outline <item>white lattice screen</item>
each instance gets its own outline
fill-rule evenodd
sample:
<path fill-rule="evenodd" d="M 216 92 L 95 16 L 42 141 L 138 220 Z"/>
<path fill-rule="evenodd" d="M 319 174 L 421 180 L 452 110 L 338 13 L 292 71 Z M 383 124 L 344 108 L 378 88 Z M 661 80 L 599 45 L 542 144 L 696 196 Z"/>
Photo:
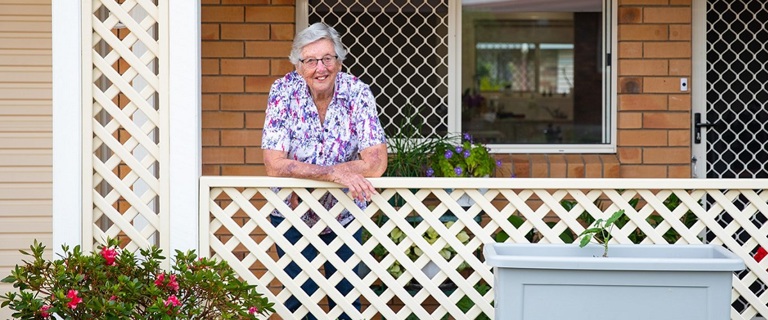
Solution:
<path fill-rule="evenodd" d="M 201 186 L 202 248 L 209 248 L 212 256 L 228 261 L 243 278 L 258 286 L 276 305 L 279 318 L 294 319 L 311 313 L 321 319 L 335 319 L 344 311 L 356 319 L 408 319 L 441 319 L 447 315 L 454 319 L 483 319 L 481 314 L 493 318 L 493 275 L 480 254 L 483 243 L 493 242 L 502 232 L 510 237 L 505 241 L 557 243 L 568 242 L 585 228 L 585 220 L 608 217 L 617 210 L 624 209 L 627 217 L 613 233 L 616 243 L 673 243 L 682 245 L 706 242 L 721 244 L 744 259 L 747 270 L 734 274 L 731 319 L 749 319 L 768 314 L 768 292 L 763 289 L 768 280 L 768 258 L 758 263 L 753 257 L 759 247 L 768 248 L 768 227 L 753 223 L 755 217 L 768 215 L 768 180 L 624 179 L 513 179 L 385 178 L 371 179 L 381 191 L 365 211 L 358 210 L 351 200 L 332 184 L 298 179 L 202 177 Z M 311 229 L 297 217 L 310 208 L 320 215 L 321 221 Z M 342 227 L 334 218 L 345 207 L 356 216 L 356 221 Z M 293 225 L 305 236 L 293 246 L 281 235 Z M 350 246 L 355 253 L 346 263 L 328 252 L 334 252 L 343 244 Z M 305 271 L 292 280 L 282 269 L 293 259 Z M 347 297 L 343 296 L 333 288 L 344 277 L 356 287 Z M 303 307 L 292 313 L 280 304 L 295 293 Z M 328 211 L 318 201 L 328 191 L 341 201 Z M 300 290 L 300 285 L 311 277 L 321 288 L 310 296 Z M 301 202 L 293 211 L 280 201 L 292 192 L 297 192 Z M 275 207 L 288 218 L 275 228 L 267 218 Z M 328 225 L 339 237 L 327 244 L 316 235 Z M 299 253 L 310 243 L 322 253 L 310 262 Z M 319 270 L 328 260 L 340 270 L 327 280 Z M 474 199 L 475 204 L 466 210 L 456 202 L 464 193 Z M 424 268 L 431 261 L 441 270 L 430 279 Z M 362 228 L 368 235 L 361 245 L 351 235 Z M 358 298 L 365 302 L 360 313 L 351 307 L 351 301 Z M 324 302 L 327 296 L 340 304 L 330 311 Z M 443 223 L 449 211 L 454 214 L 456 222 L 449 226 Z M 406 201 L 402 205 L 387 201 L 397 193 Z M 358 263 L 368 266 L 370 273 L 353 272 Z M 441 236 L 436 239 L 424 235 L 431 226 Z M 424 254 L 409 256 L 406 251 L 417 246 Z M 274 248 L 276 244 L 287 252 L 278 260 Z M 402 274 L 387 271 L 395 264 L 402 266 Z M 439 254 L 448 245 L 455 253 L 445 256 Z M 727 224 L 718 219 L 723 214 L 733 218 Z M 467 189 L 444 190 L 444 186 L 460 186 Z M 394 237 L 394 229 L 402 230 L 403 238 Z M 271 186 L 284 187 L 278 194 L 270 190 Z M 458 271 L 461 264 L 469 267 Z"/>
<path fill-rule="evenodd" d="M 367 2 L 327 0 L 308 0 L 309 23 L 322 22 L 334 26 L 342 36 L 342 41 L 349 50 L 349 54 L 343 65 L 349 72 L 370 84 L 378 105 L 382 110 L 380 119 L 390 137 L 402 133 L 417 137 L 428 137 L 446 132 L 448 128 L 448 55 L 449 49 L 448 0 L 417 0 L 413 1 L 381 0 Z"/>
<path fill-rule="evenodd" d="M 168 19 L 159 19 L 167 10 L 167 1 L 133 0 L 96 0 L 83 5 L 85 66 L 91 70 L 84 74 L 84 100 L 87 106 L 84 116 L 84 160 L 84 173 L 92 173 L 92 179 L 84 183 L 85 197 L 92 200 L 92 216 L 88 215 L 87 198 L 83 243 L 86 248 L 107 238 L 121 238 L 124 245 L 131 250 L 155 245 L 167 250 L 168 243 L 160 233 L 163 220 L 160 199 L 165 199 L 163 189 L 167 184 L 167 176 L 162 173 L 167 168 L 167 143 L 162 143 L 167 127 L 167 107 L 161 89 L 167 79 L 161 73 L 160 65 L 166 63 L 168 36 L 162 36 Z"/>

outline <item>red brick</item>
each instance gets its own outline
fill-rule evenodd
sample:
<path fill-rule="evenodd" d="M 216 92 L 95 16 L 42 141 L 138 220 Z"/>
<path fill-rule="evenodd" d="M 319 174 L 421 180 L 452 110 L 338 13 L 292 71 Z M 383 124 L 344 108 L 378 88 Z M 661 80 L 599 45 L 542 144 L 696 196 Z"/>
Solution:
<path fill-rule="evenodd" d="M 295 66 L 287 59 L 271 59 L 271 75 L 282 76 L 286 74 L 295 70 Z"/>
<path fill-rule="evenodd" d="M 246 111 L 258 111 L 256 110 L 264 111 L 267 99 L 267 95 L 259 94 L 223 94 L 221 97 L 221 110 Z"/>
<path fill-rule="evenodd" d="M 295 28 L 294 24 L 271 24 L 270 31 L 270 40 L 286 40 L 293 41 L 295 34 Z"/>
<path fill-rule="evenodd" d="M 669 147 L 665 148 L 643 148 L 643 164 L 686 164 L 690 162 L 691 156 L 689 147 L 676 147 L 672 148 Z"/>
<path fill-rule="evenodd" d="M 671 165 L 669 166 L 668 167 L 668 177 L 671 178 L 691 178 L 691 166 L 689 165 Z"/>
<path fill-rule="evenodd" d="M 549 165 L 545 156 L 540 154 L 534 154 L 530 156 L 531 168 L 530 170 L 532 178 L 545 178 L 549 177 Z"/>
<path fill-rule="evenodd" d="M 642 113 L 634 112 L 618 112 L 618 121 L 617 123 L 619 128 L 624 129 L 637 129 L 642 128 Z"/>
<path fill-rule="evenodd" d="M 268 75 L 270 67 L 269 64 L 269 60 L 265 59 L 221 59 L 221 75 Z"/>
<path fill-rule="evenodd" d="M 643 114 L 643 127 L 649 129 L 686 129 L 690 128 L 690 114 L 686 112 L 685 113 L 679 112 L 661 112 L 657 113 L 647 112 Z"/>
<path fill-rule="evenodd" d="M 603 164 L 603 178 L 618 178 L 622 176 L 620 170 L 621 166 L 619 161 L 616 155 L 602 154 L 600 157 Z"/>
<path fill-rule="evenodd" d="M 669 29 L 670 33 L 669 40 L 676 41 L 689 41 L 692 39 L 692 35 L 691 26 L 688 24 L 684 25 L 670 25 Z"/>
<path fill-rule="evenodd" d="M 201 24 L 201 40 L 218 40 L 219 38 L 219 24 L 206 23 L 202 23 L 204 24 Z"/>
<path fill-rule="evenodd" d="M 263 112 L 250 112 L 246 113 L 246 128 L 263 129 L 265 118 L 265 113 Z"/>
<path fill-rule="evenodd" d="M 669 61 L 669 75 L 686 76 L 690 77 L 691 73 L 691 59 L 673 59 Z"/>
<path fill-rule="evenodd" d="M 222 166 L 222 175 L 225 176 L 266 176 L 266 169 L 262 166 L 248 165 L 236 166 L 230 165 Z"/>
<path fill-rule="evenodd" d="M 689 111 L 691 108 L 691 98 L 690 94 L 670 94 L 668 98 L 669 98 L 669 110 L 676 110 Z"/>
<path fill-rule="evenodd" d="M 203 23 L 208 22 L 242 22 L 244 19 L 244 8 L 239 6 L 203 6 L 201 9 L 201 20 Z"/>
<path fill-rule="evenodd" d="M 269 40 L 269 25 L 263 24 L 254 24 L 247 23 L 243 24 L 221 24 L 221 39 L 226 40 Z"/>
<path fill-rule="evenodd" d="M 682 41 L 680 42 L 645 42 L 643 45 L 643 49 L 644 57 L 649 58 L 691 58 L 691 43 L 687 41 Z"/>
<path fill-rule="evenodd" d="M 624 58 L 639 58 L 643 56 L 643 46 L 642 42 L 620 42 L 618 45 L 619 53 L 619 57 Z"/>
<path fill-rule="evenodd" d="M 203 58 L 218 57 L 244 57 L 244 47 L 242 42 L 224 41 L 202 41 L 201 48 L 201 54 Z"/>
<path fill-rule="evenodd" d="M 246 163 L 251 164 L 263 164 L 264 162 L 263 155 L 263 151 L 261 148 L 257 147 L 247 147 L 245 151 Z"/>
<path fill-rule="evenodd" d="M 668 130 L 668 136 L 669 146 L 690 146 L 691 142 L 691 130 Z"/>
<path fill-rule="evenodd" d="M 511 158 L 513 174 L 515 177 L 526 178 L 531 177 L 531 162 L 529 157 L 524 155 L 512 155 Z"/>
<path fill-rule="evenodd" d="M 643 92 L 643 79 L 638 77 L 620 77 L 618 81 L 619 81 L 619 93 L 632 94 L 637 94 Z"/>
<path fill-rule="evenodd" d="M 290 53 L 292 44 L 292 41 L 247 41 L 245 45 L 245 55 L 248 57 L 260 57 L 283 58 L 287 58 Z"/>
<path fill-rule="evenodd" d="M 690 7 L 646 7 L 644 10 L 644 23 L 691 23 L 692 11 Z"/>
<path fill-rule="evenodd" d="M 243 77 L 239 76 L 202 76 L 202 93 L 223 92 L 243 92 L 244 88 L 244 81 Z"/>
<path fill-rule="evenodd" d="M 202 94 L 202 110 L 204 111 L 219 110 L 219 95 L 217 94 Z"/>
<path fill-rule="evenodd" d="M 218 165 L 212 165 L 204 164 L 202 167 L 202 175 L 207 176 L 215 176 L 220 175 L 220 166 Z"/>
<path fill-rule="evenodd" d="M 667 146 L 667 130 L 618 130 L 618 146 Z"/>
<path fill-rule="evenodd" d="M 637 164 L 642 163 L 642 148 L 634 147 L 618 147 L 618 153 L 619 161 L 623 164 Z"/>
<path fill-rule="evenodd" d="M 633 5 L 666 5 L 668 4 L 668 0 L 620 0 L 619 6 Z"/>
<path fill-rule="evenodd" d="M 567 164 L 567 178 L 585 178 L 585 164 L 583 159 L 581 155 L 575 154 L 569 154 L 565 156 Z"/>
<path fill-rule="evenodd" d="M 650 25 L 642 24 L 640 25 L 619 25 L 618 30 L 618 39 L 621 41 L 651 41 L 649 40 L 657 41 L 668 40 L 669 33 L 667 25 Z"/>
<path fill-rule="evenodd" d="M 260 141 L 261 135 L 261 130 L 249 130 L 221 130 L 221 146 L 258 146 Z"/>
<path fill-rule="evenodd" d="M 244 163 L 244 149 L 240 147 L 209 147 L 207 148 L 203 148 L 202 152 L 202 156 L 203 164 L 240 164 Z"/>
<path fill-rule="evenodd" d="M 618 95 L 619 105 L 619 110 L 622 111 L 657 110 L 667 110 L 667 95 L 638 94 L 622 94 Z"/>
<path fill-rule="evenodd" d="M 547 155 L 547 160 L 549 163 L 549 178 L 563 178 L 567 177 L 567 167 L 564 155 L 557 154 L 553 155 Z"/>
<path fill-rule="evenodd" d="M 244 116 L 242 112 L 202 112 L 202 128 L 244 128 Z"/>
<path fill-rule="evenodd" d="M 643 81 L 643 88 L 645 93 L 680 93 L 680 79 L 677 77 L 645 77 Z"/>
<path fill-rule="evenodd" d="M 255 93 L 269 93 L 272 85 L 277 78 L 278 77 L 270 76 L 261 77 L 253 76 L 248 76 L 245 80 L 245 88 L 246 92 Z"/>
<path fill-rule="evenodd" d="M 274 5 L 295 5 L 295 1 L 293 0 L 273 0 L 270 2 Z"/>
<path fill-rule="evenodd" d="M 636 7 L 619 7 L 618 24 L 638 23 L 642 23 L 642 8 Z"/>
<path fill-rule="evenodd" d="M 295 11 L 293 6 L 265 6 L 263 7 L 247 7 L 245 11 L 245 21 L 250 22 L 258 22 L 262 23 L 267 22 L 272 22 L 295 23 Z"/>
<path fill-rule="evenodd" d="M 203 75 L 218 75 L 220 71 L 219 68 L 219 59 L 201 59 L 201 71 Z"/>
<path fill-rule="evenodd" d="M 269 0 L 222 0 L 222 4 L 236 4 L 255 5 L 262 5 L 269 4 Z"/>
<path fill-rule="evenodd" d="M 668 74 L 669 65 L 668 60 L 656 60 L 646 59 L 642 60 L 638 59 L 623 59 L 619 61 L 619 76 L 632 76 L 655 75 L 659 76 Z"/>
<path fill-rule="evenodd" d="M 585 164 L 585 178 L 603 178 L 603 167 L 601 159 L 598 155 L 588 154 L 583 156 Z"/>
<path fill-rule="evenodd" d="M 621 178 L 667 178 L 667 166 L 661 165 L 627 165 L 621 167 Z"/>
<path fill-rule="evenodd" d="M 207 129 L 203 129 L 201 135 L 202 133 L 202 146 L 219 146 L 219 130 Z"/>

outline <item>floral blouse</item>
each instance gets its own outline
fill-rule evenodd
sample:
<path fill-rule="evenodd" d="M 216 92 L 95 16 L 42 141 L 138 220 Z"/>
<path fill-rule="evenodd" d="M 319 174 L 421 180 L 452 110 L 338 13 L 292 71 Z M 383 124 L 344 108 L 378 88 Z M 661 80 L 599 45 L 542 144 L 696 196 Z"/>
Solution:
<path fill-rule="evenodd" d="M 325 166 L 329 166 L 358 159 L 358 153 L 366 148 L 386 142 L 384 132 L 379 121 L 375 100 L 369 86 L 350 74 L 339 72 L 336 77 L 334 95 L 326 113 L 325 122 L 321 125 L 317 109 L 312 99 L 306 81 L 294 70 L 273 84 L 269 95 L 262 140 L 262 149 L 276 150 L 287 152 L 287 158 L 302 162 Z M 320 218 L 310 210 L 301 217 L 311 228 Z M 345 226 L 355 218 L 345 209 L 336 219 Z M 328 193 L 319 200 L 329 210 L 338 201 Z M 366 208 L 366 202 L 354 200 L 361 209 Z M 282 216 L 278 210 L 274 210 L 271 215 Z M 330 229 L 326 227 L 322 234 L 329 233 Z"/>

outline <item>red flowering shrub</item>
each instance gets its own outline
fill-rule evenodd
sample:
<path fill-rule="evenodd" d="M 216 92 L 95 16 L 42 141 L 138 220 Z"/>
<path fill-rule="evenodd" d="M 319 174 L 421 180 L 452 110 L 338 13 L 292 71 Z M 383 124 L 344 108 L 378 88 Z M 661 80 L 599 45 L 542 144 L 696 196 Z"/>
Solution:
<path fill-rule="evenodd" d="M 1 296 L 3 306 L 14 310 L 13 317 L 19 319 L 51 319 L 55 316 L 66 319 L 254 319 L 258 316 L 266 316 L 273 312 L 273 304 L 255 290 L 255 286 L 240 280 L 226 262 L 199 258 L 194 253 L 177 251 L 171 271 L 162 271 L 159 264 L 165 259 L 160 249 L 154 248 L 139 251 L 140 258 L 130 251 L 119 249 L 117 239 L 107 239 L 107 245 L 98 247 L 99 252 L 85 256 L 78 245 L 71 251 L 64 245 L 65 256 L 53 261 L 43 260 L 44 246 L 36 241 L 30 248 L 32 253 L 21 252 L 34 258 L 17 267 L 2 282 L 11 283 L 19 292 L 9 292 Z"/>

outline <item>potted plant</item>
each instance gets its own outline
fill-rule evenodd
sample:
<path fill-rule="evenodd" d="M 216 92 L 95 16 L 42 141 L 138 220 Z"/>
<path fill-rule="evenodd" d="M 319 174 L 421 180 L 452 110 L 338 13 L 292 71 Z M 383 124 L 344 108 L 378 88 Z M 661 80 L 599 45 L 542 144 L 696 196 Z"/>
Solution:
<path fill-rule="evenodd" d="M 238 278 L 226 262 L 197 257 L 192 251 L 185 252 L 177 251 L 171 270 L 165 271 L 160 268 L 161 261 L 166 259 L 158 248 L 140 250 L 139 259 L 134 253 L 119 248 L 117 239 L 108 239 L 106 245 L 98 246 L 98 252 L 84 254 L 78 245 L 71 250 L 63 245 L 65 255 L 54 261 L 43 259 L 45 246 L 35 241 L 29 252 L 21 251 L 32 259 L 17 267 L 2 282 L 11 283 L 19 292 L 9 292 L 1 296 L 3 306 L 14 310 L 13 317 L 19 319 L 229 319 L 254 319 L 258 316 L 267 316 L 274 311 L 271 303 L 251 285 Z"/>
<path fill-rule="evenodd" d="M 730 312 L 731 287 L 733 272 L 744 268 L 744 262 L 725 248 L 715 245 L 653 245 L 633 244 L 627 245 L 609 244 L 610 230 L 623 214 L 621 210 L 605 220 L 599 219 L 582 233 L 581 245 L 565 244 L 529 244 L 491 243 L 484 246 L 485 262 L 494 268 L 495 309 L 497 319 L 698 319 L 728 319 Z M 599 310 L 595 310 L 595 298 L 600 300 Z M 557 309 L 551 307 L 551 301 L 558 301 Z M 600 245 L 588 242 L 600 239 Z M 609 245 L 610 249 L 607 257 L 603 257 Z"/>
<path fill-rule="evenodd" d="M 434 151 L 429 157 L 429 165 L 426 172 L 428 177 L 489 177 L 495 175 L 497 168 L 501 168 L 501 161 L 496 159 L 489 151 L 491 151 L 483 144 L 473 140 L 469 133 L 464 133 L 459 137 L 455 137 L 440 141 L 435 147 Z M 469 207 L 474 203 L 468 195 L 464 194 L 457 201 L 461 207 Z M 488 189 L 480 189 L 481 193 L 485 193 Z"/>

